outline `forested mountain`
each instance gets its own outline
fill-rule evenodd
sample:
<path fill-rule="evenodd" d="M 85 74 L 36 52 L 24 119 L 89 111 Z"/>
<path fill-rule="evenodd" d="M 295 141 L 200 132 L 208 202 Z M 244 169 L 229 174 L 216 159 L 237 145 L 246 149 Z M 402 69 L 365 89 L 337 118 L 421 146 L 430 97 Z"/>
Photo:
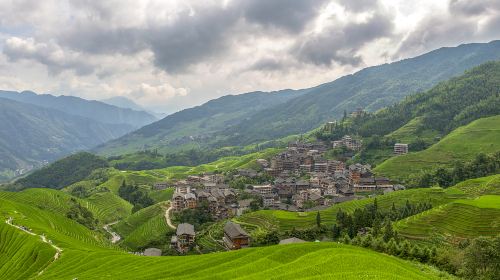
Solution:
<path fill-rule="evenodd" d="M 414 58 L 364 69 L 352 75 L 345 76 L 334 81 L 308 90 L 307 94 L 255 115 L 244 122 L 227 130 L 226 135 L 237 135 L 229 138 L 227 144 L 246 143 L 307 131 L 328 120 L 340 118 L 345 111 L 349 112 L 361 107 L 368 111 L 375 111 L 403 99 L 406 96 L 430 88 L 439 82 L 461 74 L 466 70 L 488 61 L 500 59 L 500 41 L 495 41 L 485 44 L 467 44 L 452 48 L 442 48 Z"/>
<path fill-rule="evenodd" d="M 39 165 L 45 161 L 51 161 L 75 151 L 89 149 L 101 143 L 118 137 L 130 130 L 130 125 L 105 124 L 90 119 L 72 115 L 55 110 L 40 107 L 7 99 L 0 98 L 0 179 L 6 179 L 16 175 L 16 169 L 28 170 Z"/>
<path fill-rule="evenodd" d="M 500 62 L 489 62 L 468 71 L 463 75 L 442 83 L 425 92 L 409 96 L 403 101 L 366 117 L 366 120 L 359 120 L 363 123 L 357 128 L 356 132 L 363 136 L 384 135 L 398 129 L 413 120 L 415 133 L 431 130 L 446 133 L 460 126 L 467 124 L 476 119 L 500 114 Z"/>
<path fill-rule="evenodd" d="M 92 154 L 85 152 L 80 152 L 57 161 L 52 164 L 34 172 L 26 177 L 20 179 L 15 183 L 20 187 L 17 189 L 32 188 L 46 188 L 59 189 L 84 179 L 92 173 L 95 169 L 108 167 L 108 164 L 106 160 Z"/>
<path fill-rule="evenodd" d="M 98 152 L 105 154 L 121 154 L 141 150 L 146 147 L 158 148 L 161 151 L 173 151 L 181 149 L 187 149 L 204 145 L 214 144 L 222 139 L 217 134 L 230 127 L 240 123 L 257 113 L 267 110 L 278 104 L 280 104 L 297 97 L 303 95 L 305 91 L 284 90 L 276 92 L 255 92 L 238 95 L 228 95 L 208 102 L 203 105 L 181 111 L 168 116 L 161 120 L 144 127 L 121 138 L 110 142 L 97 149 Z"/>
<path fill-rule="evenodd" d="M 18 92 L 10 91 L 0 91 L 0 98 L 5 98 L 17 101 L 31 104 L 49 109 L 53 109 L 73 115 L 91 119 L 102 123 L 126 125 L 130 126 L 130 131 L 151 123 L 157 119 L 154 116 L 144 111 L 138 111 L 126 108 L 121 108 L 101 102 L 92 100 L 91 101 L 72 96 L 55 96 L 48 94 L 39 94 L 29 91 Z"/>
<path fill-rule="evenodd" d="M 313 88 L 296 91 L 285 91 L 279 94 L 255 93 L 237 96 L 227 96 L 208 102 L 201 106 L 182 111 L 109 143 L 99 148 L 98 152 L 105 154 L 119 154 L 128 153 L 148 148 L 158 148 L 163 152 L 174 152 L 179 149 L 208 148 L 243 145 L 277 138 L 287 135 L 307 132 L 328 120 L 339 119 L 345 111 L 349 112 L 360 107 L 372 112 L 401 100 L 408 95 L 431 88 L 439 82 L 461 74 L 466 70 L 488 61 L 500 59 L 500 40 L 488 43 L 480 44 L 467 44 L 451 48 L 442 48 L 414 58 L 364 69 L 352 75 L 345 76 L 334 81 Z M 265 98 L 255 99 L 259 95 Z M 270 96 L 279 98 L 269 99 Z"/>
<path fill-rule="evenodd" d="M 378 164 L 393 155 L 393 145 L 398 142 L 409 144 L 410 154 L 390 159 L 384 162 L 374 170 L 395 179 L 405 179 L 411 174 L 415 175 L 423 170 L 430 170 L 439 166 L 449 166 L 456 161 L 468 160 L 478 153 L 490 153 L 498 151 L 499 147 L 495 141 L 498 137 L 498 133 L 500 109 L 500 62 L 489 62 L 472 69 L 462 75 L 440 83 L 428 91 L 406 97 L 405 100 L 372 114 L 368 113 L 361 116 L 350 118 L 335 125 L 332 131 L 324 130 L 316 132 L 317 137 L 327 140 L 336 140 L 347 134 L 363 138 L 363 149 L 357 155 L 355 159 L 372 164 Z"/>

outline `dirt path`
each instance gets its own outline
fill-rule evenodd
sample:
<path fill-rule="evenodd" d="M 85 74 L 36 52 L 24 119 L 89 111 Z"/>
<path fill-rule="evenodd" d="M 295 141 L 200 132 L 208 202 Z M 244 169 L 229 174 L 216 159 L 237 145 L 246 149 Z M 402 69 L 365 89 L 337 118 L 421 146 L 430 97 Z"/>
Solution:
<path fill-rule="evenodd" d="M 120 240 L 121 240 L 121 236 L 117 233 L 111 230 L 110 226 L 117 224 L 120 221 L 117 221 L 110 223 L 103 226 L 103 229 L 107 232 L 112 236 L 111 241 L 111 243 L 115 244 L 116 243 Z"/>
<path fill-rule="evenodd" d="M 28 234 L 35 236 L 39 236 L 44 243 L 48 244 L 56 250 L 56 252 L 53 258 L 53 259 L 49 265 L 55 261 L 60 257 L 63 250 L 59 247 L 53 244 L 51 240 L 48 240 L 44 234 L 40 235 L 34 233 L 27 228 L 22 226 L 15 225 L 13 224 L 13 220 L 10 216 L 5 222 L 9 225 L 18 229 Z M 45 271 L 46 267 L 37 274 L 40 275 Z"/>
<path fill-rule="evenodd" d="M 168 226 L 173 229 L 175 230 L 176 228 L 173 224 L 170 217 L 170 213 L 172 210 L 172 206 L 168 205 L 170 206 L 166 209 L 165 214 L 165 218 Z"/>

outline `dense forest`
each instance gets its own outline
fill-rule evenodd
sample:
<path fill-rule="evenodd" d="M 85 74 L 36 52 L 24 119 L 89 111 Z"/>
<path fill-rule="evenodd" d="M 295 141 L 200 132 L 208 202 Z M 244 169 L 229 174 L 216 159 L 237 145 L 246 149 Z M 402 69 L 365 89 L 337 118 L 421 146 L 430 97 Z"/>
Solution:
<path fill-rule="evenodd" d="M 36 171 L 24 178 L 18 179 L 12 187 L 16 189 L 35 188 L 43 188 L 62 189 L 62 188 L 77 182 L 81 181 L 90 175 L 95 169 L 108 167 L 108 162 L 104 159 L 95 155 L 86 152 L 82 152 L 67 157 L 55 162 L 48 166 Z"/>

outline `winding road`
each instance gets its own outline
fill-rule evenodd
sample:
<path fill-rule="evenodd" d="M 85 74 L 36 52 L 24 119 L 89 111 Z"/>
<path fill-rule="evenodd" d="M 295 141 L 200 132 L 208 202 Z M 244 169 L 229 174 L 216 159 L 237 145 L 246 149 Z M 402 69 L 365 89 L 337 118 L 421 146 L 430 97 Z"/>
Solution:
<path fill-rule="evenodd" d="M 112 236 L 111 241 L 111 243 L 115 244 L 117 242 L 120 240 L 121 240 L 121 236 L 115 232 L 111 230 L 110 226 L 111 226 L 118 223 L 120 221 L 116 221 L 111 223 L 110 223 L 103 226 L 103 229 L 107 232 Z"/>
<path fill-rule="evenodd" d="M 165 218 L 168 226 L 173 229 L 175 230 L 176 228 L 173 224 L 170 217 L 170 213 L 172 210 L 172 206 L 168 205 L 170 206 L 166 209 L 165 214 Z"/>
<path fill-rule="evenodd" d="M 9 225 L 18 229 L 28 234 L 35 236 L 39 236 L 43 242 L 49 245 L 54 248 L 56 252 L 51 263 L 49 263 L 49 265 L 55 261 L 60 257 L 63 250 L 59 247 L 53 244 L 51 240 L 48 240 L 44 234 L 40 235 L 34 233 L 25 227 L 16 225 L 13 224 L 13 219 L 14 218 L 10 217 L 4 222 Z M 38 273 L 38 275 L 41 275 L 45 270 L 45 268 Z"/>

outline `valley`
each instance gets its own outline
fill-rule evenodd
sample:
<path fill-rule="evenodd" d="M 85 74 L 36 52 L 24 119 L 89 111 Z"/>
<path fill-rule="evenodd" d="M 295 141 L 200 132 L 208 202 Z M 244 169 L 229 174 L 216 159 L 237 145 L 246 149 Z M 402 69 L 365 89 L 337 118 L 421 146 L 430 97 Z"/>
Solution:
<path fill-rule="evenodd" d="M 0 186 L 0 279 L 326 279 L 497 279 L 500 230 L 500 69 L 498 41 L 485 44 L 472 44 L 436 51 L 414 58 L 370 68 L 311 89 L 258 92 L 220 98 L 168 116 L 158 122 L 138 124 L 128 113 L 108 123 L 74 115 L 12 100 L 1 100 L 0 105 L 24 110 L 19 124 L 41 141 L 63 129 L 83 142 L 77 147 L 66 135 L 67 145 L 43 167 Z M 73 120 L 96 125 L 104 138 L 92 138 L 92 131 L 84 133 L 95 142 L 84 142 L 74 129 Z M 38 160 L 28 152 L 21 160 L 22 149 L 4 146 L 12 162 Z M 121 126 L 124 122 L 139 129 L 107 137 L 103 133 L 112 133 L 108 126 Z M 19 147 L 45 147 L 43 142 L 18 140 Z M 55 129 L 30 127 L 35 117 L 41 122 L 47 121 Z M 478 255 L 483 259 L 484 269 L 479 271 L 474 263 Z M 0 134 L 1 144 L 10 137 Z"/>

